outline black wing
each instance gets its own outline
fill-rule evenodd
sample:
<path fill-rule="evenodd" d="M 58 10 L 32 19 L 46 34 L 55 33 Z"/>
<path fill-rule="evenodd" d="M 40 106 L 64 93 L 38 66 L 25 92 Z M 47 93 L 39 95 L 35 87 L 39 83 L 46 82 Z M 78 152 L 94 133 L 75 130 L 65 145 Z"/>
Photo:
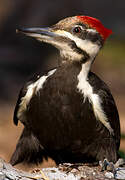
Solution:
<path fill-rule="evenodd" d="M 17 102 L 15 108 L 14 112 L 13 121 L 15 125 L 18 125 L 18 120 L 19 120 L 17 116 L 17 113 L 19 109 L 21 101 L 21 98 L 25 96 L 26 92 L 26 87 L 23 87 L 20 91 Z"/>
<path fill-rule="evenodd" d="M 18 125 L 18 120 L 19 120 L 17 116 L 17 113 L 19 109 L 22 98 L 26 95 L 27 89 L 28 86 L 36 81 L 44 75 L 45 75 L 50 71 L 54 69 L 56 68 L 54 68 L 40 73 L 39 74 L 35 74 L 34 76 L 27 81 L 21 89 L 19 93 L 19 94 L 15 108 L 14 113 L 13 121 L 15 125 Z"/>
<path fill-rule="evenodd" d="M 94 73 L 90 72 L 89 76 L 89 80 L 90 84 L 95 88 L 93 89 L 96 94 L 98 94 L 102 101 L 102 106 L 105 113 L 106 114 L 111 126 L 114 131 L 114 136 L 116 140 L 117 147 L 119 150 L 120 140 L 120 123 L 118 111 L 116 105 L 116 104 L 112 95 L 107 85 L 96 75 Z"/>

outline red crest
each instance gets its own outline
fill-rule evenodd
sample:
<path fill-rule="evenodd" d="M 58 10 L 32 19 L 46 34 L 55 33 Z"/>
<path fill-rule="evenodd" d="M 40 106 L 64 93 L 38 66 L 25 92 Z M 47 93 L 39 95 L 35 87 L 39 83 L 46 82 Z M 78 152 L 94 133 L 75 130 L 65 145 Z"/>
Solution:
<path fill-rule="evenodd" d="M 77 16 L 78 19 L 81 19 L 79 20 L 86 24 L 90 27 L 97 30 L 103 38 L 105 41 L 107 37 L 108 38 L 109 35 L 112 34 L 112 30 L 105 28 L 101 22 L 97 19 L 92 17 L 86 16 Z"/>

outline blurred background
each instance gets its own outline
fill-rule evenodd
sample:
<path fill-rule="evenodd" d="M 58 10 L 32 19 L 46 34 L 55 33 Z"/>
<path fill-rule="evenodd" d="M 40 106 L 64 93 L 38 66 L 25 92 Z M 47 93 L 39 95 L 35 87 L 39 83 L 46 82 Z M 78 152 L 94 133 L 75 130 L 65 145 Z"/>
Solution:
<path fill-rule="evenodd" d="M 97 58 L 93 66 L 93 71 L 101 77 L 109 86 L 115 99 L 119 112 L 121 124 L 122 139 L 120 149 L 125 153 L 125 109 L 124 111 L 125 103 L 125 29 L 125 1 L 121 0 L 122 1 L 107 0 L 103 1 L 93 0 L 62 0 L 64 1 L 56 0 L 45 0 L 47 1 L 39 0 L 0 0 L 0 155 L 8 162 L 15 148 L 18 139 L 21 133 L 23 127 L 20 123 L 18 127 L 13 125 L 13 113 L 19 91 L 22 86 L 27 79 L 37 72 L 41 71 L 43 69 L 47 69 L 56 65 L 56 61 L 54 59 L 56 51 L 55 49 L 49 45 L 39 42 L 29 37 L 20 34 L 16 34 L 15 29 L 20 26 L 37 27 L 45 27 L 54 24 L 61 19 L 68 16 L 79 15 L 87 15 L 95 17 L 101 20 L 106 27 L 112 29 L 113 33 L 106 43 Z M 44 162 L 43 167 L 54 164 L 51 160 L 48 164 Z"/>

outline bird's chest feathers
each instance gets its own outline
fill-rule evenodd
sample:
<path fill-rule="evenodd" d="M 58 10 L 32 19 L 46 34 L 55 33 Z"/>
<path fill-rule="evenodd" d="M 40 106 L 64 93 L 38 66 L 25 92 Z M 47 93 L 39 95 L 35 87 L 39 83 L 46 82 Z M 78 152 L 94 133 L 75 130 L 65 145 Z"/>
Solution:
<path fill-rule="evenodd" d="M 83 63 L 81 71 L 79 68 L 75 69 L 74 66 L 69 70 L 68 75 L 67 73 L 65 74 L 65 68 L 64 72 L 59 70 L 59 72 L 55 69 L 51 71 L 46 75 L 45 75 L 40 78 L 34 83 L 33 83 L 27 87 L 27 91 L 24 97 L 21 98 L 21 102 L 19 106 L 19 109 L 17 115 L 18 119 L 20 119 L 24 118 L 25 111 L 27 110 L 27 107 L 31 99 L 34 95 L 35 94 L 40 97 L 39 94 L 41 88 L 42 92 L 44 91 L 44 94 L 48 93 L 49 97 L 51 93 L 51 98 L 55 98 L 56 95 L 57 97 L 57 92 L 60 92 L 60 98 L 62 97 L 61 93 L 65 94 L 70 97 L 72 94 L 73 96 L 71 97 L 75 97 L 78 92 L 83 95 L 83 105 L 85 104 L 86 98 L 88 99 L 89 103 L 91 103 L 93 110 L 95 116 L 97 120 L 98 120 L 111 132 L 109 133 L 113 133 L 113 131 L 108 120 L 106 115 L 101 104 L 101 99 L 97 93 L 96 95 L 93 91 L 93 87 L 89 84 L 88 78 L 88 74 L 90 67 L 90 62 L 88 62 L 84 64 Z M 55 71 L 56 73 L 52 79 L 48 80 L 48 77 L 54 75 Z M 43 89 L 43 85 L 47 80 L 47 84 L 46 84 Z M 74 75 L 71 76 L 71 72 L 75 72 Z M 52 95 L 51 92 L 49 92 L 53 90 L 53 91 Z M 56 93 L 54 93 L 55 89 L 56 91 Z M 69 73 L 70 77 L 68 77 L 68 76 Z"/>

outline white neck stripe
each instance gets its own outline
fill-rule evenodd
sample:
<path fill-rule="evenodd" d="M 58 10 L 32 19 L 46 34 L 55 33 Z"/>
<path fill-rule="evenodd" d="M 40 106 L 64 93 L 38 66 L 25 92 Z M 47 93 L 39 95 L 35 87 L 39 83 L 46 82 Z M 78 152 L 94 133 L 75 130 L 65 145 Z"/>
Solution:
<path fill-rule="evenodd" d="M 78 76 L 78 83 L 77 87 L 80 92 L 84 95 L 84 101 L 85 101 L 87 97 L 89 101 L 92 105 L 94 114 L 95 114 L 96 119 L 100 121 L 109 131 L 112 135 L 113 134 L 113 130 L 110 125 L 110 123 L 109 123 L 106 115 L 103 110 L 101 103 L 101 99 L 100 98 L 97 94 L 93 93 L 93 89 L 87 80 L 88 75 L 90 67 L 91 67 L 91 62 L 86 62 L 86 63 L 82 65 L 82 69 Z"/>

